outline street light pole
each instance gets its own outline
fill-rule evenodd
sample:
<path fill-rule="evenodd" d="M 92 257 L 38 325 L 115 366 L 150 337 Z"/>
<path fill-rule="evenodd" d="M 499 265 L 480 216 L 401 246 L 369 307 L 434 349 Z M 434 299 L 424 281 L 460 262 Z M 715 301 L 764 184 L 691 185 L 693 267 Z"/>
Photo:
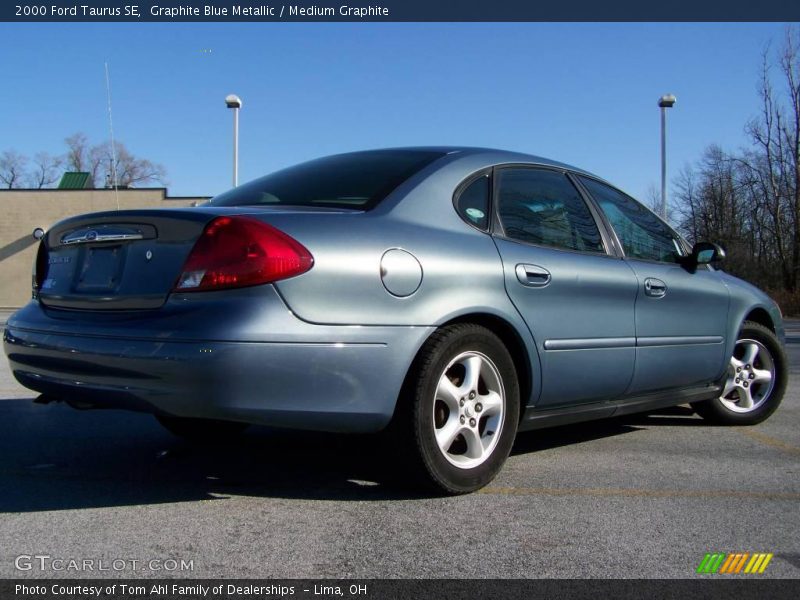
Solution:
<path fill-rule="evenodd" d="M 676 103 L 676 98 L 673 94 L 662 95 L 658 102 L 661 112 L 661 216 L 665 221 L 667 218 L 667 203 L 666 180 L 666 109 L 671 107 Z"/>
<path fill-rule="evenodd" d="M 234 120 L 233 133 L 233 185 L 234 187 L 238 186 L 238 122 L 239 110 L 242 105 L 242 100 L 237 96 L 232 94 L 225 97 L 226 107 L 233 109 Z"/>

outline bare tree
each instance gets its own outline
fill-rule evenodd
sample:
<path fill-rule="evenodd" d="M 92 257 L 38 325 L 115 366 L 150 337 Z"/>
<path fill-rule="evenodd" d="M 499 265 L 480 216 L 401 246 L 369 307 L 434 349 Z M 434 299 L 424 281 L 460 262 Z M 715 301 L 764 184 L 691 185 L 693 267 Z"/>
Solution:
<path fill-rule="evenodd" d="M 781 284 L 775 266 L 776 249 L 780 244 L 771 232 L 769 216 L 760 193 L 758 182 L 753 180 L 750 169 L 741 155 L 727 153 L 717 145 L 708 146 L 698 164 L 683 168 L 674 182 L 677 205 L 678 225 L 685 235 L 693 241 L 707 240 L 718 242 L 726 248 L 728 255 L 726 269 L 759 285 L 770 287 Z"/>
<path fill-rule="evenodd" d="M 13 150 L 8 150 L 0 154 L 0 184 L 9 189 L 17 187 L 23 182 L 27 158 Z"/>
<path fill-rule="evenodd" d="M 660 215 L 661 207 L 661 196 L 659 188 L 652 182 L 648 186 L 645 195 L 645 204 L 654 212 Z"/>
<path fill-rule="evenodd" d="M 762 55 L 762 67 L 758 85 L 759 113 L 744 127 L 752 145 L 737 152 L 727 152 L 717 146 L 709 146 L 696 164 L 683 169 L 674 182 L 679 228 L 694 241 L 705 239 L 722 243 L 728 252 L 726 269 L 770 290 L 791 313 L 800 312 L 800 38 L 796 29 L 789 27 L 778 51 L 774 53 L 768 48 Z"/>
<path fill-rule="evenodd" d="M 772 64 L 767 50 L 762 57 L 762 71 L 759 87 L 761 110 L 759 116 L 749 122 L 746 129 L 755 147 L 742 156 L 741 163 L 747 171 L 752 190 L 756 192 L 754 199 L 762 204 L 775 239 L 775 249 L 783 280 L 783 288 L 793 293 L 798 287 L 798 273 L 800 269 L 800 56 L 795 30 L 789 27 L 783 45 L 778 54 L 777 67 L 780 85 L 776 90 L 772 80 Z"/>
<path fill-rule="evenodd" d="M 103 187 L 105 175 L 104 163 L 105 155 L 103 149 L 103 145 L 91 146 L 86 135 L 79 132 L 67 137 L 64 141 L 67 146 L 66 161 L 66 166 L 69 170 L 79 172 L 88 172 L 94 187 Z"/>
<path fill-rule="evenodd" d="M 66 167 L 72 171 L 81 172 L 86 172 L 90 170 L 89 165 L 90 161 L 89 156 L 90 148 L 87 136 L 80 132 L 67 137 L 64 141 L 67 146 L 66 161 Z"/>
<path fill-rule="evenodd" d="M 673 185 L 676 191 L 673 195 L 676 203 L 677 223 L 678 227 L 691 243 L 703 240 L 704 236 L 702 229 L 702 219 L 701 215 L 703 210 L 700 194 L 697 190 L 697 176 L 696 169 L 691 165 L 685 165 L 674 180 Z"/>
<path fill-rule="evenodd" d="M 124 144 L 117 142 L 113 154 L 109 143 L 105 143 L 93 148 L 106 176 L 106 180 L 113 185 L 113 177 L 116 176 L 116 184 L 121 187 L 134 187 L 155 183 L 166 184 L 166 172 L 164 166 L 152 162 L 146 159 L 137 158 L 128 151 Z"/>
<path fill-rule="evenodd" d="M 66 157 L 68 168 L 77 171 L 89 172 L 95 187 L 106 187 L 114 185 L 114 175 L 116 175 L 116 185 L 123 187 L 132 187 L 155 183 L 166 184 L 166 171 L 164 167 L 149 160 L 136 157 L 121 142 L 117 142 L 113 153 L 110 143 L 106 142 L 92 146 L 88 142 L 87 137 L 81 133 L 77 133 L 65 139 L 68 149 Z"/>
<path fill-rule="evenodd" d="M 60 177 L 60 170 L 64 161 L 64 157 L 53 156 L 45 152 L 41 152 L 36 154 L 33 160 L 34 167 L 28 176 L 29 186 L 35 188 L 40 189 L 52 186 Z"/>
<path fill-rule="evenodd" d="M 113 153 L 109 142 L 91 145 L 86 135 L 79 132 L 64 139 L 67 149 L 63 156 L 55 156 L 45 152 L 37 153 L 34 158 L 32 168 L 26 171 L 28 159 L 13 150 L 8 150 L 0 154 L 0 187 L 17 188 L 24 184 L 37 189 L 51 187 L 59 178 L 61 169 L 89 173 L 93 187 L 134 187 L 157 183 L 166 186 L 166 171 L 164 167 L 147 159 L 137 157 L 128 150 L 123 143 L 116 143 Z"/>

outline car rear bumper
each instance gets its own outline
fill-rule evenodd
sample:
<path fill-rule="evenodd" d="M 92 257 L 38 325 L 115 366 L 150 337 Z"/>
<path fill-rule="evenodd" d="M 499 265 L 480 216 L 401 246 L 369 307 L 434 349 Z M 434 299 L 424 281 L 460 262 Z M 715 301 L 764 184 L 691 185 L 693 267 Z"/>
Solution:
<path fill-rule="evenodd" d="M 235 310 L 219 313 L 206 338 L 198 328 L 190 333 L 164 329 L 157 333 L 108 316 L 104 322 L 90 324 L 85 320 L 63 320 L 64 314 L 51 312 L 33 302 L 9 319 L 4 334 L 4 347 L 15 377 L 23 385 L 49 397 L 85 408 L 120 408 L 187 417 L 224 419 L 302 429 L 361 432 L 381 430 L 390 421 L 405 374 L 416 352 L 432 330 L 426 327 L 372 327 L 312 325 L 299 320 L 287 310 L 274 291 L 265 294 L 272 309 L 268 318 L 261 312 L 248 330 Z M 231 331 L 258 331 L 266 317 L 273 332 L 258 339 L 220 339 L 218 320 L 231 320 Z M 209 317 L 214 307 L 192 297 L 194 318 Z"/>

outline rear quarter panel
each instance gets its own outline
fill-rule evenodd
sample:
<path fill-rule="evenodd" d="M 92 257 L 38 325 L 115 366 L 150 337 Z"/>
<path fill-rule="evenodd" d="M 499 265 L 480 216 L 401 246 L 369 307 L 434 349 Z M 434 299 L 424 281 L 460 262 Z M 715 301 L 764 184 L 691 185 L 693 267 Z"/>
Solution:
<path fill-rule="evenodd" d="M 519 316 L 505 292 L 502 261 L 490 236 L 471 227 L 460 219 L 453 207 L 453 193 L 458 184 L 470 174 L 492 163 L 490 156 L 470 156 L 424 171 L 402 185 L 377 207 L 366 213 L 322 215 L 299 219 L 279 215 L 269 216 L 269 221 L 294 237 L 309 249 L 314 257 L 314 266 L 308 273 L 277 283 L 276 287 L 298 317 L 313 323 L 376 325 L 438 325 L 466 311 L 485 311 L 504 317 Z M 400 248 L 414 255 L 422 267 L 422 282 L 416 293 L 404 298 L 395 297 L 384 288 L 381 278 L 381 256 L 391 248 Z"/>
<path fill-rule="evenodd" d="M 453 206 L 453 192 L 461 181 L 472 173 L 492 164 L 493 156 L 469 156 L 413 178 L 400 187 L 375 209 L 366 213 L 316 215 L 312 218 L 298 219 L 270 216 L 269 221 L 301 242 L 314 255 L 314 267 L 307 273 L 275 284 L 286 304 L 297 317 L 310 323 L 330 325 L 389 326 L 438 326 L 463 316 L 479 313 L 503 319 L 514 328 L 522 341 L 531 364 L 533 387 L 528 404 L 539 395 L 539 361 L 532 335 L 506 293 L 502 262 L 492 238 L 461 221 Z M 394 248 L 404 249 L 418 260 L 422 269 L 422 281 L 416 292 L 406 297 L 398 297 L 388 292 L 381 280 L 381 258 L 386 251 Z"/>

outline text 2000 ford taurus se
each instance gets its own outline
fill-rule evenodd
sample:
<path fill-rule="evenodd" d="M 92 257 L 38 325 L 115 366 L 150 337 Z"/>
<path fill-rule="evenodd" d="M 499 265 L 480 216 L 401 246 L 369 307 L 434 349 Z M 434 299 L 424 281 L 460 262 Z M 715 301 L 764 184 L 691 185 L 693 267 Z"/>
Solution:
<path fill-rule="evenodd" d="M 724 255 L 713 243 L 699 243 L 691 250 L 669 226 L 630 197 L 589 173 L 555 162 L 516 153 L 470 148 L 414 148 L 358 152 L 319 159 L 269 175 L 222 194 L 199 208 L 105 212 L 70 218 L 53 226 L 42 239 L 35 268 L 33 300 L 8 320 L 3 342 L 16 379 L 45 397 L 83 408 L 117 407 L 152 412 L 172 432 L 192 437 L 228 434 L 248 423 L 347 432 L 391 431 L 410 465 L 428 481 L 451 494 L 475 490 L 493 479 L 507 457 L 517 431 L 689 403 L 704 417 L 718 423 L 754 424 L 771 415 L 781 400 L 787 382 L 781 315 L 776 305 L 761 291 L 710 266 Z"/>

